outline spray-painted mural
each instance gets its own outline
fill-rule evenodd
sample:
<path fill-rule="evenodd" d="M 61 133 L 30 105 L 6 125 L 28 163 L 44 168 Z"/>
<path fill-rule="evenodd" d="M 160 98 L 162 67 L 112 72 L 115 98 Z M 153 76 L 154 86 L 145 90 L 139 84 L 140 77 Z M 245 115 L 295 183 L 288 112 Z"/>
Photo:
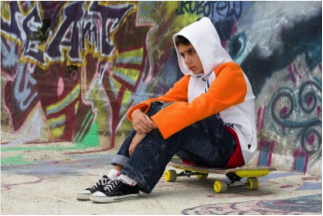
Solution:
<path fill-rule="evenodd" d="M 31 142 L 41 137 L 54 141 L 70 141 L 77 144 L 82 143 L 88 147 L 101 146 L 108 148 L 118 147 L 121 143 L 116 137 L 126 135 L 131 129 L 131 124 L 126 118 L 126 114 L 130 107 L 145 99 L 163 94 L 182 76 L 179 70 L 172 42 L 172 36 L 183 27 L 204 16 L 211 18 L 220 35 L 223 45 L 232 57 L 243 69 L 250 80 L 257 99 L 257 123 L 259 135 L 259 150 L 253 162 L 259 165 L 273 165 L 289 170 L 295 170 L 304 173 L 315 170 L 321 170 L 322 149 L 322 8 L 319 2 L 148 2 L 1 2 L 1 82 L 2 98 L 1 115 L 2 129 L 18 135 L 28 130 L 28 135 L 8 143 L 1 143 L 9 150 L 13 144 Z M 99 136 L 108 136 L 108 142 L 101 142 Z"/>

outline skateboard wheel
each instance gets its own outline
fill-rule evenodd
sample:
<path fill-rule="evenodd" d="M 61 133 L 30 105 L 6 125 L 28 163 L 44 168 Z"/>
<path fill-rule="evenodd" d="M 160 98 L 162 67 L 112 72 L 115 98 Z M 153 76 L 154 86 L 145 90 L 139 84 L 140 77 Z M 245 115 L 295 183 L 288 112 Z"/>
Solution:
<path fill-rule="evenodd" d="M 254 177 L 249 177 L 251 178 L 247 178 L 246 181 L 246 185 L 249 190 L 257 190 L 259 187 L 259 182 L 258 178 Z"/>
<path fill-rule="evenodd" d="M 167 170 L 166 172 L 165 170 L 164 177 L 167 182 L 174 182 L 176 180 L 177 176 L 177 174 L 175 170 Z"/>
<path fill-rule="evenodd" d="M 219 180 L 220 181 L 215 181 L 214 186 L 214 191 L 218 193 L 222 193 L 226 191 L 227 189 L 227 183 L 225 181 Z"/>
<path fill-rule="evenodd" d="M 198 180 L 202 180 L 207 179 L 208 175 L 208 173 L 197 173 L 196 176 Z"/>

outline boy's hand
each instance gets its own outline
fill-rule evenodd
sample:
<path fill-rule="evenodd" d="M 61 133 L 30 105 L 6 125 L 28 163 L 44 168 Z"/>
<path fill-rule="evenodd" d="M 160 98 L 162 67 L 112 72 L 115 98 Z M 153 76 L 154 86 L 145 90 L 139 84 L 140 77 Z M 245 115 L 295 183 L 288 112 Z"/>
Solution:
<path fill-rule="evenodd" d="M 132 114 L 132 121 L 134 129 L 137 133 L 144 133 L 146 134 L 150 132 L 151 130 L 156 129 L 157 129 L 157 125 L 151 120 L 149 116 L 148 116 L 139 109 L 136 109 Z"/>

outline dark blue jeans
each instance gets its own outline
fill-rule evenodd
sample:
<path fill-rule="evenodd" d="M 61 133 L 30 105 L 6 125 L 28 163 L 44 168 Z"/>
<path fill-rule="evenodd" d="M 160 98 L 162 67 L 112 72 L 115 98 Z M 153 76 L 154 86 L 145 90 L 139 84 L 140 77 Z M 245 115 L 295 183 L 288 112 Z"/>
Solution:
<path fill-rule="evenodd" d="M 118 164 L 124 166 L 121 173 L 137 181 L 140 190 L 146 193 L 150 193 L 162 176 L 167 164 L 175 154 L 187 161 L 202 165 L 221 168 L 225 166 L 236 148 L 236 142 L 234 138 L 228 131 L 220 120 L 216 116 L 212 116 L 195 123 L 174 134 L 166 140 L 163 138 L 158 129 L 154 130 L 147 134 L 145 138 L 140 143 L 130 157 L 128 150 L 132 140 L 136 133 L 134 130 L 129 134 L 118 151 L 117 155 L 113 158 L 112 163 L 114 165 Z M 153 102 L 147 114 L 149 116 L 153 115 L 163 108 L 165 104 L 161 102 Z"/>

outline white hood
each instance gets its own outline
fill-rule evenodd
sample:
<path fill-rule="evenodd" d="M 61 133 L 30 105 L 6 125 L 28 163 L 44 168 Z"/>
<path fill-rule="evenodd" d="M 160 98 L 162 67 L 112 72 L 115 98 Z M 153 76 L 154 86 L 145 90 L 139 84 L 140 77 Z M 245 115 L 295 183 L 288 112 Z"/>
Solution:
<path fill-rule="evenodd" d="M 184 75 L 191 75 L 196 76 L 193 72 L 189 70 L 184 61 L 183 57 L 181 57 L 176 46 L 175 41 L 177 36 L 180 35 L 188 39 L 197 52 L 202 64 L 204 71 L 203 77 L 208 75 L 212 71 L 219 65 L 225 62 L 232 61 L 231 57 L 221 45 L 221 41 L 219 36 L 214 26 L 209 18 L 205 17 L 185 27 L 179 32 L 173 36 L 173 39 L 177 54 L 180 68 Z"/>

